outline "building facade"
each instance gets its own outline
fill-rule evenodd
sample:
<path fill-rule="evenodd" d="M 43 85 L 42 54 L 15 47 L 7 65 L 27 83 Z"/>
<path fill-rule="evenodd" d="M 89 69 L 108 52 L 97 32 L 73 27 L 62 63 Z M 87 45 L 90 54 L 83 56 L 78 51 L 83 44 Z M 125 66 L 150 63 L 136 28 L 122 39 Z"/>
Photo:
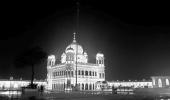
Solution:
<path fill-rule="evenodd" d="M 59 90 L 61 91 L 71 89 L 71 90 L 75 88 L 76 87 L 78 87 L 79 90 L 89 90 L 91 91 L 96 90 L 97 84 L 95 84 L 99 81 L 105 81 L 105 74 L 104 55 L 101 53 L 97 53 L 96 56 L 96 63 L 89 63 L 88 60 L 88 55 L 85 51 L 84 53 L 82 46 L 77 43 L 75 37 L 75 33 L 74 35 L 73 42 L 69 45 L 67 46 L 65 50 L 61 56 L 61 63 L 59 64 L 55 64 L 56 60 L 55 55 L 52 55 L 48 56 L 47 69 L 47 89 L 52 90 Z"/>
<path fill-rule="evenodd" d="M 30 84 L 30 80 L 26 80 L 12 79 L 0 79 L 0 90 L 19 90 L 23 87 L 25 87 L 29 85 Z M 43 86 L 46 88 L 47 82 L 44 80 L 34 80 L 34 84 L 37 84 L 38 87 Z"/>
<path fill-rule="evenodd" d="M 112 86 L 117 88 L 118 87 L 126 87 L 139 88 L 147 88 L 145 87 L 149 88 L 153 88 L 152 81 L 110 81 L 112 82 L 108 82 L 108 85 L 112 87 Z"/>
<path fill-rule="evenodd" d="M 150 77 L 152 78 L 153 87 L 156 88 L 170 88 L 170 76 L 154 76 Z"/>

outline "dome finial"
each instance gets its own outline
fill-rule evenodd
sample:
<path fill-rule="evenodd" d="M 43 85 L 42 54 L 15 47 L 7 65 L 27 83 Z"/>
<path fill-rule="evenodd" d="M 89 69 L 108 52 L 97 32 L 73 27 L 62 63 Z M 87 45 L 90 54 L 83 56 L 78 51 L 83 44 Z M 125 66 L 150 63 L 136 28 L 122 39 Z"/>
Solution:
<path fill-rule="evenodd" d="M 76 42 L 76 36 L 75 38 L 76 33 L 74 31 L 73 36 L 74 34 L 73 41 L 74 42 Z"/>

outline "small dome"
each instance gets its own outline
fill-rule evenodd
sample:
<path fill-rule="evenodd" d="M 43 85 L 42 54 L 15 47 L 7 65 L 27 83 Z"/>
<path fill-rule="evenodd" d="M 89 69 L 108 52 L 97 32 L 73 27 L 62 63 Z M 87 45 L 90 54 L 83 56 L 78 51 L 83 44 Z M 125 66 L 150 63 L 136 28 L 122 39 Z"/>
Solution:
<path fill-rule="evenodd" d="M 97 53 L 96 56 L 99 57 L 103 57 L 105 56 L 101 53 Z"/>

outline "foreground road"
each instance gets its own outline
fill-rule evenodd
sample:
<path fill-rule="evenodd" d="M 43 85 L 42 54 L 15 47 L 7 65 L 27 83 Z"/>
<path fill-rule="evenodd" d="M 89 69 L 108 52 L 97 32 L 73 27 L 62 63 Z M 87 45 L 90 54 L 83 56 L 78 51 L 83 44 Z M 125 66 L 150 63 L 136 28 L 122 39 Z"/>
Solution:
<path fill-rule="evenodd" d="M 34 100 L 32 99 L 39 100 L 170 100 L 170 95 L 168 95 L 161 97 L 160 95 L 156 95 L 146 94 L 147 95 L 141 94 L 143 95 L 138 94 L 134 95 L 135 94 L 130 95 L 120 94 L 122 95 L 118 94 L 103 94 L 105 93 L 99 94 L 81 93 L 77 92 L 67 93 L 59 93 L 54 92 L 49 93 L 44 93 L 40 94 L 42 93 L 36 94 L 35 96 L 25 95 L 21 96 L 22 100 Z"/>

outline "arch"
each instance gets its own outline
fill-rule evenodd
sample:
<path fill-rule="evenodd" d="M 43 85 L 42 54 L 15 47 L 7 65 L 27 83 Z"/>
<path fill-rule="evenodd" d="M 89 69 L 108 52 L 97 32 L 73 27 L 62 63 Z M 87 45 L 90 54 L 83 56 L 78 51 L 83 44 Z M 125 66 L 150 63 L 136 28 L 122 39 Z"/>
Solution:
<path fill-rule="evenodd" d="M 155 79 L 153 79 L 153 85 L 155 85 Z"/>
<path fill-rule="evenodd" d="M 79 82 L 78 86 L 80 90 L 81 88 L 81 84 Z"/>
<path fill-rule="evenodd" d="M 82 69 L 82 75 L 84 75 L 84 71 Z"/>
<path fill-rule="evenodd" d="M 63 76 L 63 71 L 61 71 L 61 76 Z"/>
<path fill-rule="evenodd" d="M 86 82 L 85 86 L 85 90 L 88 90 L 88 84 Z"/>
<path fill-rule="evenodd" d="M 166 79 L 166 85 L 169 85 L 169 79 Z"/>
<path fill-rule="evenodd" d="M 97 72 L 95 72 L 95 76 L 97 76 Z"/>
<path fill-rule="evenodd" d="M 71 71 L 71 75 L 73 78 L 73 71 Z"/>
<path fill-rule="evenodd" d="M 103 72 L 102 74 L 102 78 L 105 78 L 105 76 Z"/>
<path fill-rule="evenodd" d="M 65 74 L 66 74 L 67 77 L 68 75 L 68 71 L 67 70 Z"/>
<path fill-rule="evenodd" d="M 70 61 L 68 60 L 69 58 L 67 55 L 66 57 L 66 61 Z"/>
<path fill-rule="evenodd" d="M 80 75 L 80 70 L 78 70 L 78 75 Z"/>
<path fill-rule="evenodd" d="M 58 74 L 59 73 L 55 72 L 55 76 L 58 76 Z"/>
<path fill-rule="evenodd" d="M 68 71 L 68 76 L 70 76 L 70 71 Z"/>
<path fill-rule="evenodd" d="M 162 85 L 162 81 L 159 77 L 158 82 L 158 87 L 160 87 L 161 89 Z"/>
<path fill-rule="evenodd" d="M 64 71 L 64 75 L 66 75 L 66 71 Z"/>
<path fill-rule="evenodd" d="M 95 88 L 94 83 L 93 85 L 93 91 Z"/>
<path fill-rule="evenodd" d="M 85 71 L 85 76 L 88 76 L 88 71 Z"/>
<path fill-rule="evenodd" d="M 99 78 L 101 78 L 101 73 L 99 73 Z"/>
<path fill-rule="evenodd" d="M 84 84 L 82 82 L 82 90 L 84 90 Z"/>
<path fill-rule="evenodd" d="M 91 76 L 91 71 L 89 71 L 89 76 Z"/>
<path fill-rule="evenodd" d="M 89 88 L 89 90 L 92 90 L 92 85 L 90 83 Z"/>
<path fill-rule="evenodd" d="M 99 64 L 101 64 L 101 60 L 99 60 Z"/>

